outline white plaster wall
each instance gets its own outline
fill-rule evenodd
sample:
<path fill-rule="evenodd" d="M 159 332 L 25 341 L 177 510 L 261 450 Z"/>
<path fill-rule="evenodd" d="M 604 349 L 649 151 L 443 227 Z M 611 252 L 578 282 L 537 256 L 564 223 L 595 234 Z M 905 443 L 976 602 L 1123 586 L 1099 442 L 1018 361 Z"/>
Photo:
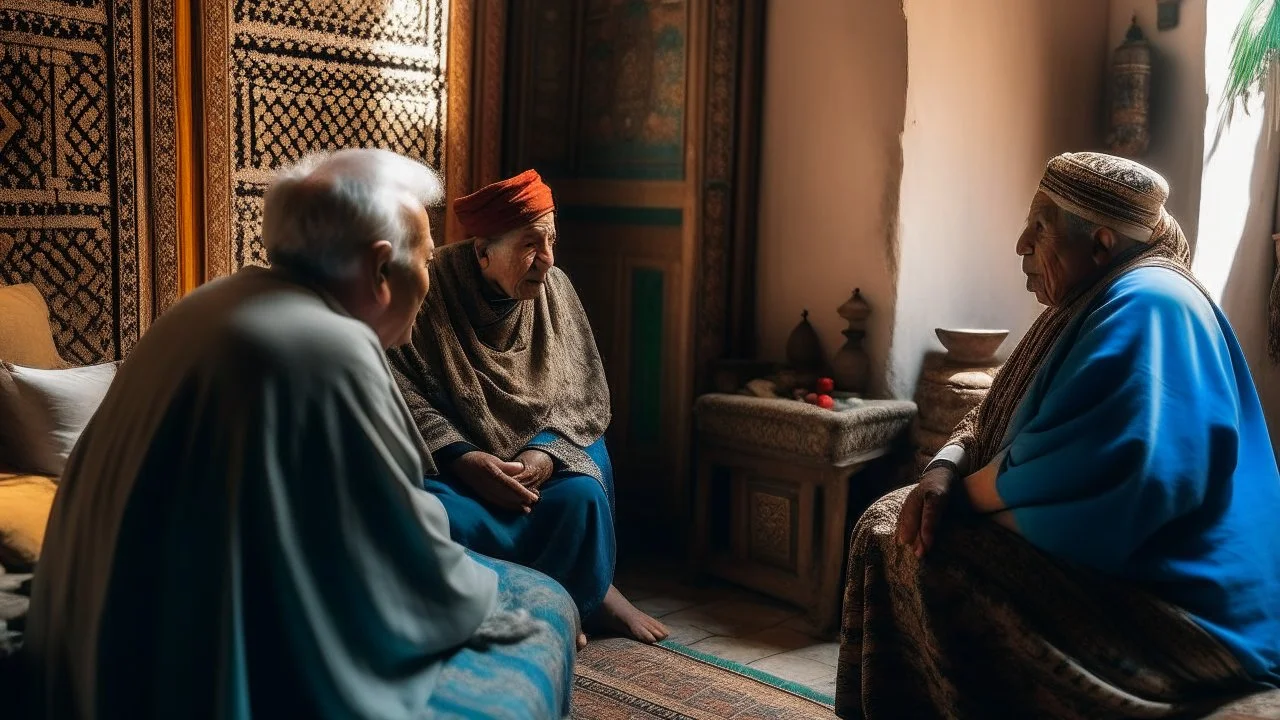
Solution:
<path fill-rule="evenodd" d="M 883 392 L 886 360 L 893 323 L 896 287 L 894 225 L 901 168 L 901 137 L 906 91 L 906 23 L 899 1 L 853 2 L 846 0 L 776 0 L 768 4 L 763 109 L 758 275 L 759 356 L 783 360 L 787 338 L 806 307 L 830 358 L 843 343 L 844 322 L 835 312 L 857 286 L 873 309 L 864 346 L 872 359 L 873 392 Z"/>
<path fill-rule="evenodd" d="M 933 334 L 934 327 L 996 327 L 1012 330 L 1001 352 L 1009 352 L 1041 309 L 1026 287 L 1014 247 L 1047 158 L 1062 151 L 1095 149 L 1100 141 L 1103 67 L 1107 54 L 1107 0 L 906 0 L 909 59 L 906 127 L 903 138 L 904 167 L 899 218 L 901 263 L 889 382 L 896 397 L 912 397 L 925 352 L 942 349 Z"/>
<path fill-rule="evenodd" d="M 1245 354 L 1266 413 L 1274 447 L 1280 447 L 1280 371 L 1267 356 L 1269 298 L 1275 259 L 1272 237 L 1276 221 L 1277 180 L 1280 175 L 1280 134 L 1275 133 L 1260 101 L 1252 103 L 1246 112 L 1237 112 L 1229 125 L 1222 124 L 1221 99 L 1230 52 L 1230 41 L 1247 1 L 1243 0 L 1214 0 L 1214 7 L 1207 19 L 1203 62 L 1209 109 L 1203 125 L 1202 145 L 1204 149 L 1194 270 L 1200 281 L 1213 293 L 1230 321 Z"/>

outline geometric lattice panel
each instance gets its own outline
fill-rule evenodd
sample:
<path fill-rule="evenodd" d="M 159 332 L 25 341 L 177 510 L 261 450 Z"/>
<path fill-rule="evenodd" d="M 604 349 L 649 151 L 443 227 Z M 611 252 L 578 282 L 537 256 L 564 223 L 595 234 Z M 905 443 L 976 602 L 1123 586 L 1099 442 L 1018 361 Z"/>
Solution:
<path fill-rule="evenodd" d="M 137 50 L 140 24 L 135 1 L 80 0 L 66 4 L 51 1 L 0 7 L 0 283 L 34 282 L 49 303 L 55 339 L 64 358 L 80 364 L 120 358 L 135 344 L 150 306 L 139 250 L 145 242 L 146 223 L 139 223 L 139 122 L 136 103 L 141 90 Z"/>
<path fill-rule="evenodd" d="M 798 538 L 798 496 L 795 490 L 782 484 L 748 482 L 745 489 L 747 497 L 747 534 L 749 558 L 753 561 L 797 573 L 796 561 L 799 542 L 812 540 Z"/>
<path fill-rule="evenodd" d="M 209 251 L 211 275 L 266 262 L 260 238 L 263 193 L 275 170 L 310 153 L 349 147 L 382 147 L 416 158 L 441 171 L 444 163 L 446 29 L 448 0 L 215 0 L 218 12 L 206 13 L 206 73 L 224 72 L 225 81 L 206 82 L 207 133 L 217 136 L 209 162 L 224 162 L 230 170 L 224 175 L 212 174 L 205 190 L 210 245 Z"/>

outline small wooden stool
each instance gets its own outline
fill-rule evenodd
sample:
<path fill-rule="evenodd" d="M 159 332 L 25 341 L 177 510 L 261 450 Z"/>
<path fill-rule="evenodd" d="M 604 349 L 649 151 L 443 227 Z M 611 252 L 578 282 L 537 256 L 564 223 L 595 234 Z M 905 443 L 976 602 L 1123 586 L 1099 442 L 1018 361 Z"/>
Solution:
<path fill-rule="evenodd" d="M 849 481 L 867 462 L 885 454 L 897 437 L 909 427 L 917 409 L 911 401 L 869 400 L 855 409 L 828 411 L 798 401 L 714 393 L 698 398 L 694 410 L 697 433 L 697 470 L 694 480 L 694 530 L 690 561 L 694 574 L 705 572 L 805 608 L 815 629 L 826 634 L 838 628 L 840 605 L 839 582 L 846 558 Z M 713 485 L 720 486 L 727 479 L 729 507 L 727 537 L 711 538 Z"/>

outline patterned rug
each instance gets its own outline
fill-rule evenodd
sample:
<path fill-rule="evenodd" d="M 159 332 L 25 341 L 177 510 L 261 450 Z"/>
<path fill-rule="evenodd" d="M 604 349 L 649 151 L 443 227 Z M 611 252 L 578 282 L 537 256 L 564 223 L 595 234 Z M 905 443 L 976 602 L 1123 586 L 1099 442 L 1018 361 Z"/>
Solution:
<path fill-rule="evenodd" d="M 600 720 L 661 718 L 665 720 L 713 720 L 721 718 L 750 718 L 762 720 L 803 720 L 834 717 L 829 699 L 796 685 L 734 663 L 705 655 L 672 643 L 653 646 L 622 639 L 593 640 L 579 655 L 576 668 L 572 719 L 577 720 Z"/>

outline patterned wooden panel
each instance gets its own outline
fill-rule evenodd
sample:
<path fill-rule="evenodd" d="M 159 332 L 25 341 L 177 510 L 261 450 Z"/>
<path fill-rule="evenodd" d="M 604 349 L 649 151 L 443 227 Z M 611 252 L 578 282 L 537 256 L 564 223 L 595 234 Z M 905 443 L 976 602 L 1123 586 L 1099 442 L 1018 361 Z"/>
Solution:
<path fill-rule="evenodd" d="M 572 173 L 572 137 L 575 102 L 574 65 L 574 34 L 577 9 L 577 0 L 523 0 L 513 8 L 513 32 L 517 34 L 521 49 L 534 62 L 527 62 L 520 56 L 509 65 L 512 71 L 510 101 L 512 108 L 506 135 L 508 144 L 504 169 L 508 176 L 534 166 L 548 181 L 568 176 Z"/>
<path fill-rule="evenodd" d="M 686 55 L 688 8 L 685 0 L 587 0 L 583 33 L 581 111 L 579 140 L 578 176 L 585 177 L 628 179 L 682 179 L 684 175 L 684 148 L 686 89 Z"/>
<path fill-rule="evenodd" d="M 790 571 L 796 572 L 799 527 L 797 497 L 793 489 L 748 481 L 746 488 L 747 503 L 746 534 L 748 558 L 752 561 Z"/>
<path fill-rule="evenodd" d="M 444 169 L 446 0 L 409 0 L 391 3 L 377 0 L 283 0 L 267 3 L 256 0 L 211 0 L 205 17 L 206 131 L 210 152 L 206 188 L 207 258 L 209 275 L 219 275 L 249 264 L 265 263 L 260 237 L 262 197 L 273 170 L 310 152 L 356 146 L 388 148 Z"/>
<path fill-rule="evenodd" d="M 49 302 L 57 345 L 66 359 L 80 364 L 121 358 L 133 347 L 151 315 L 151 291 L 146 212 L 142 107 L 144 7 L 130 0 L 83 0 L 75 3 L 29 2 L 0 4 L 0 279 L 5 283 L 33 282 Z"/>
<path fill-rule="evenodd" d="M 619 317 L 624 305 L 621 295 L 623 284 L 620 280 L 622 269 L 619 261 L 615 258 L 601 258 L 589 255 L 571 254 L 557 259 L 557 264 L 570 278 L 587 314 L 609 382 L 613 407 L 621 406 L 618 396 L 619 382 L 617 374 L 621 362 L 613 329 L 623 325 Z"/>

